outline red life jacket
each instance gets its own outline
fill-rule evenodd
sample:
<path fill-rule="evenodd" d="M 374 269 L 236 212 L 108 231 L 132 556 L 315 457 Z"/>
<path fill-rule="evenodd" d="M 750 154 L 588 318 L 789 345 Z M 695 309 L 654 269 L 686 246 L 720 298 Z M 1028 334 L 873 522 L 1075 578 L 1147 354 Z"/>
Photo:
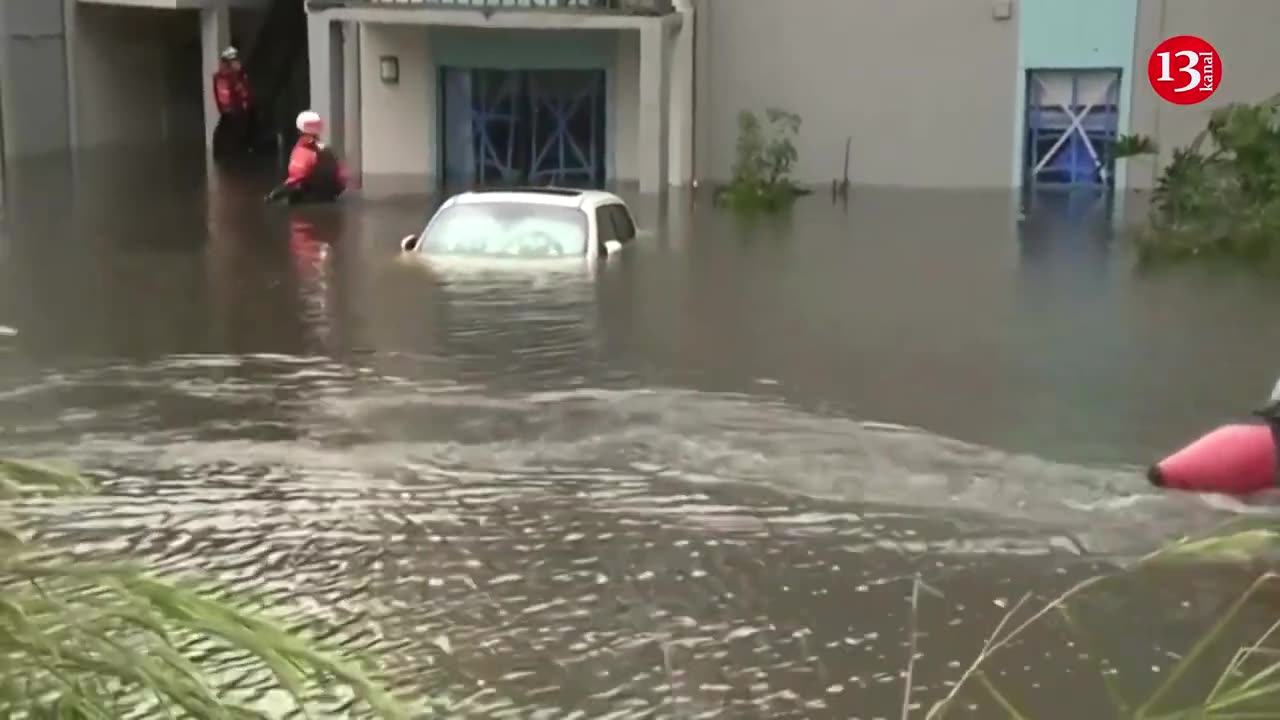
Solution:
<path fill-rule="evenodd" d="M 346 169 L 333 153 L 313 136 L 304 134 L 300 136 L 290 155 L 288 166 L 288 173 L 285 185 L 291 188 L 314 191 L 320 194 L 335 197 L 346 189 L 348 178 Z"/>
<path fill-rule="evenodd" d="M 213 74 L 213 86 L 216 104 L 220 112 L 225 113 L 235 111 L 248 111 L 250 104 L 250 96 L 247 75 L 243 69 L 236 69 L 224 67 Z"/>
<path fill-rule="evenodd" d="M 251 98 L 250 87 L 247 74 L 242 67 L 234 71 L 236 79 L 235 85 L 237 94 L 243 109 L 248 110 L 251 104 Z"/>

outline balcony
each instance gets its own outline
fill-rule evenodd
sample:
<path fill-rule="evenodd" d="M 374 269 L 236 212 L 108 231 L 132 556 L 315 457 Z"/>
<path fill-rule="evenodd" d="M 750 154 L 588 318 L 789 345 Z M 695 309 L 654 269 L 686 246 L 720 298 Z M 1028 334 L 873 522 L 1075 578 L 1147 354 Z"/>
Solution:
<path fill-rule="evenodd" d="M 310 0 L 308 5 L 315 9 L 339 7 L 359 7 L 378 8 L 385 7 L 475 10 L 490 13 L 506 10 L 526 11 L 541 10 L 552 12 L 570 12 L 638 16 L 659 16 L 674 13 L 673 0 Z"/>

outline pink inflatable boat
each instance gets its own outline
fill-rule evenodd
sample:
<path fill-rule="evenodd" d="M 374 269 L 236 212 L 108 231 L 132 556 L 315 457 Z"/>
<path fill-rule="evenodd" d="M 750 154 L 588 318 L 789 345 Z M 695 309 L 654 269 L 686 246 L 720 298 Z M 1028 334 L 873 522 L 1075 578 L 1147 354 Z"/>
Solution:
<path fill-rule="evenodd" d="M 1239 495 L 1245 495 L 1277 487 L 1277 432 L 1270 424 L 1260 422 L 1232 424 L 1221 426 L 1151 466 L 1147 474 L 1151 483 L 1159 487 L 1187 491 Z"/>

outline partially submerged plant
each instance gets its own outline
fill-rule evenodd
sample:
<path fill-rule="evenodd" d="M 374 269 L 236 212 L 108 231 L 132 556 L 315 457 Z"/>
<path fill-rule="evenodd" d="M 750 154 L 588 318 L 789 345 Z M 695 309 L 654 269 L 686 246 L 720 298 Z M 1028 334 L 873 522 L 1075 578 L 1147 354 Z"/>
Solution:
<path fill-rule="evenodd" d="M 306 708 L 308 693 L 318 689 L 347 696 L 350 706 L 362 705 L 379 718 L 408 718 L 408 711 L 373 680 L 361 659 L 322 647 L 256 611 L 254 599 L 213 587 L 161 580 L 129 565 L 65 559 L 57 549 L 34 545 L 0 516 L 0 716 L 7 718 L 65 718 L 103 720 L 138 716 L 149 707 L 157 716 L 220 720 L 268 717 L 266 709 L 235 700 L 222 692 L 214 663 L 233 663 L 238 675 L 255 666 L 267 673 L 275 687 L 291 698 L 293 708 Z M 89 491 L 90 486 L 74 474 L 27 462 L 0 460 L 0 501 Z"/>
<path fill-rule="evenodd" d="M 1188 146 L 1175 149 L 1157 181 L 1147 222 L 1135 237 L 1142 259 L 1176 259 L 1209 254 L 1259 259 L 1269 257 L 1280 239 L 1280 116 L 1276 115 L 1280 100 L 1280 94 L 1259 103 L 1236 103 L 1214 110 L 1206 126 Z M 1117 142 L 1116 158 L 1156 153 L 1155 144 L 1143 136 L 1124 136 Z"/>
<path fill-rule="evenodd" d="M 738 117 L 738 137 L 735 148 L 735 159 L 730 183 L 718 192 L 718 201 L 736 209 L 776 211 L 789 205 L 802 190 L 790 179 L 791 170 L 798 158 L 794 140 L 801 126 L 801 118 L 797 114 L 777 108 L 767 108 L 763 120 L 753 112 L 743 110 Z"/>

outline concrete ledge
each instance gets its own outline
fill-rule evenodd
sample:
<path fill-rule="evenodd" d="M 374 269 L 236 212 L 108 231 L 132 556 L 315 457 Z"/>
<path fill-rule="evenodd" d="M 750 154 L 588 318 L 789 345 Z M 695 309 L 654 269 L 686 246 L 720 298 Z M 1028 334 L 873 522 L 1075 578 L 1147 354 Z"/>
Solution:
<path fill-rule="evenodd" d="M 270 0 L 76 0 L 81 3 L 127 7 L 176 10 L 230 8 L 263 9 L 269 5 Z"/>
<path fill-rule="evenodd" d="M 566 30 L 637 30 L 659 22 L 670 31 L 680 29 L 684 16 L 678 12 L 660 15 L 632 15 L 565 9 L 489 9 L 466 7 L 444 7 L 405 3 L 345 2 L 338 0 L 308 0 L 307 12 L 333 21 L 483 28 Z"/>
<path fill-rule="evenodd" d="M 377 201 L 403 199 L 411 199 L 415 203 L 423 203 L 424 213 L 428 211 L 425 204 L 439 193 L 440 186 L 437 178 L 422 174 L 383 174 L 361 174 L 348 192 L 350 196 Z M 425 222 L 426 216 L 421 219 Z"/>
<path fill-rule="evenodd" d="M 308 4 L 320 9 L 331 7 L 351 7 L 418 8 L 477 12 L 487 15 L 499 13 L 520 12 L 560 13 L 623 16 L 659 16 L 677 12 L 675 0 L 614 0 L 619 7 L 583 7 L 580 0 L 575 5 L 574 0 L 527 0 L 522 4 L 508 0 L 446 0 L 306 0 Z"/>

